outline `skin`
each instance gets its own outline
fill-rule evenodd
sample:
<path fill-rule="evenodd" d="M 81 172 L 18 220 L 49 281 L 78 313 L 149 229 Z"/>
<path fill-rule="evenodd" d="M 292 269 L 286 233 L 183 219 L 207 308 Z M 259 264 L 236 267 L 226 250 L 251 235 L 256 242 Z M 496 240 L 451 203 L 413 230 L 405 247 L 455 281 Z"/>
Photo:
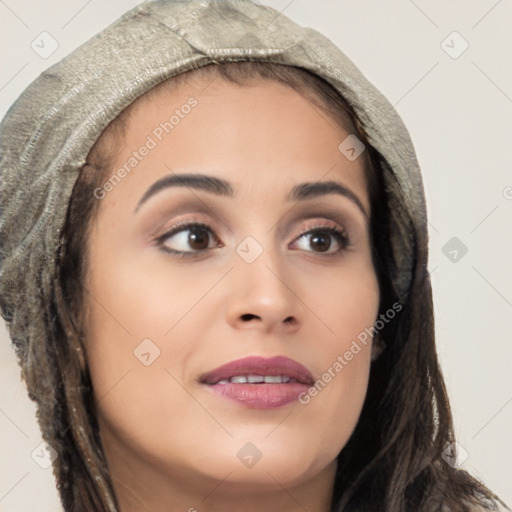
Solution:
<path fill-rule="evenodd" d="M 306 366 L 318 380 L 350 346 L 360 332 L 374 324 L 378 314 L 379 290 L 370 250 L 368 219 L 350 199 L 335 193 L 299 202 L 285 199 L 294 184 L 333 179 L 350 189 L 360 200 L 367 215 L 371 210 L 361 157 L 350 162 L 337 148 L 348 134 L 295 90 L 271 81 L 255 81 L 242 88 L 219 79 L 210 84 L 191 82 L 136 104 L 112 170 L 122 166 L 153 130 L 193 95 L 199 104 L 103 199 L 89 239 L 87 356 L 94 387 L 101 437 L 122 511 L 226 511 L 242 505 L 245 511 L 328 511 L 338 455 L 355 428 L 366 394 L 372 349 L 370 341 L 306 406 L 296 401 L 274 410 L 252 410 L 211 394 L 197 381 L 200 375 L 230 361 L 247 356 L 287 356 Z M 180 221 L 202 221 L 211 227 L 209 250 L 187 259 L 166 252 L 154 241 Z M 219 197 L 205 191 L 179 187 L 163 189 L 133 212 L 145 191 L 160 178 L 171 173 L 186 173 L 211 175 L 231 182 L 235 197 Z M 335 237 L 327 237 L 332 244 L 326 253 L 341 252 L 330 258 L 312 242 L 313 235 L 300 239 L 300 235 L 319 224 L 347 231 L 352 245 L 344 250 Z M 252 236 L 264 250 L 250 265 L 234 249 L 246 236 Z M 161 354 L 147 367 L 133 353 L 144 339 L 151 339 Z M 261 459 L 249 469 L 235 455 L 249 441 L 263 453 Z M 166 247 L 192 252 L 196 249 L 186 242 L 187 230 L 165 240 Z"/>

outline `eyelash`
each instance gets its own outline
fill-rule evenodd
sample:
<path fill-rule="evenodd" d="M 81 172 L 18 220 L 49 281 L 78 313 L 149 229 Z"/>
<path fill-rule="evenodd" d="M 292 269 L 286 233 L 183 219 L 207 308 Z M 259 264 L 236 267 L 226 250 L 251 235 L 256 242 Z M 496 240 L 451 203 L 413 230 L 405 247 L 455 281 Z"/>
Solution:
<path fill-rule="evenodd" d="M 160 247 L 162 251 L 175 255 L 181 255 L 181 257 L 193 257 L 205 253 L 211 249 L 207 249 L 196 251 L 178 251 L 165 247 L 164 242 L 170 237 L 178 233 L 196 228 L 204 229 L 214 236 L 214 233 L 210 226 L 202 222 L 190 221 L 186 221 L 176 225 L 168 231 L 156 238 L 156 245 Z M 302 237 L 320 232 L 329 234 L 336 238 L 341 248 L 335 252 L 325 254 L 321 252 L 315 253 L 323 257 L 334 257 L 339 256 L 351 247 L 351 242 L 346 232 L 342 230 L 323 224 L 316 224 L 293 239 L 295 241 Z M 218 244 L 219 238 L 213 236 Z M 316 251 L 305 251 L 314 253 Z"/>

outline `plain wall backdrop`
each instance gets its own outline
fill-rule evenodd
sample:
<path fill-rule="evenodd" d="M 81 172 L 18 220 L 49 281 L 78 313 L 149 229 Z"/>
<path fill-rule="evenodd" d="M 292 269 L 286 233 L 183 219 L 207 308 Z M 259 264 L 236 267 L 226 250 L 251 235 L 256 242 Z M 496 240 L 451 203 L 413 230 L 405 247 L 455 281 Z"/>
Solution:
<path fill-rule="evenodd" d="M 512 315 L 512 87 L 512 5 L 510 0 L 441 1 L 401 0 L 383 2 L 374 0 L 269 0 L 260 3 L 273 7 L 297 22 L 320 31 L 336 43 L 398 110 L 411 134 L 423 173 L 430 225 L 430 269 L 433 285 L 438 351 L 452 406 L 462 456 L 457 463 L 479 477 L 507 503 L 512 504 L 511 470 L 512 442 L 509 434 L 512 423 L 511 321 Z M 0 0 L 0 118 L 32 79 L 140 2 L 136 0 L 52 0 Z M 40 467 L 31 455 L 41 442 L 41 434 L 35 419 L 35 405 L 28 399 L 3 320 L 0 326 L 0 511 L 8 512 L 61 510 L 51 470 Z M 46 52 L 59 45 L 50 56 L 34 50 L 44 36 Z"/>

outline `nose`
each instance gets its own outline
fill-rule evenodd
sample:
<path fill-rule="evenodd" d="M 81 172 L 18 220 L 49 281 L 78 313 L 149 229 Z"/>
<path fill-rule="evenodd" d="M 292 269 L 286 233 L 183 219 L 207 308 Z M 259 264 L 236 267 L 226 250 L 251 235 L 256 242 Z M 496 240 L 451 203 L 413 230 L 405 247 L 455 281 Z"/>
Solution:
<path fill-rule="evenodd" d="M 259 329 L 267 333 L 292 333 L 299 329 L 303 321 L 304 308 L 301 300 L 295 289 L 297 285 L 290 269 L 286 269 L 283 263 L 278 261 L 278 257 L 270 251 L 265 251 L 256 261 L 249 263 L 241 259 L 237 263 L 231 277 L 232 281 L 231 292 L 228 299 L 227 316 L 228 323 L 235 329 Z"/>

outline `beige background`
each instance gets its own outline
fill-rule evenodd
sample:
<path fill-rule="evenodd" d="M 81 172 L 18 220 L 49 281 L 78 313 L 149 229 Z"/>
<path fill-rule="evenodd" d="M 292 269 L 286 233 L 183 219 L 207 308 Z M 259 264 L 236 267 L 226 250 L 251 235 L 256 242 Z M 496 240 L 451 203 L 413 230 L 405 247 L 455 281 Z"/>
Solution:
<path fill-rule="evenodd" d="M 312 26 L 332 39 L 394 104 L 410 130 L 423 171 L 430 219 L 431 272 L 433 281 L 438 349 L 452 403 L 459 442 L 469 457 L 461 465 L 481 478 L 508 503 L 512 504 L 510 462 L 512 443 L 509 432 L 512 421 L 511 331 L 512 309 L 512 152 L 511 148 L 512 118 L 512 3 L 506 0 L 442 1 L 401 0 L 382 2 L 374 0 L 354 1 L 270 0 L 265 2 L 303 25 Z M 0 113 L 1 117 L 22 90 L 40 73 L 139 2 L 135 0 L 79 0 L 0 0 Z M 6 512 L 57 511 L 59 504 L 50 469 L 43 469 L 30 457 L 41 441 L 33 404 L 27 398 L 3 322 L 0 326 L 0 461 L 0 510 Z M 35 53 L 30 44 L 45 30 L 58 42 L 58 49 L 45 60 Z M 469 251 L 453 263 L 450 246 L 442 250 L 452 237 L 457 237 Z M 465 52 L 453 58 L 465 45 L 470 44 Z"/>

